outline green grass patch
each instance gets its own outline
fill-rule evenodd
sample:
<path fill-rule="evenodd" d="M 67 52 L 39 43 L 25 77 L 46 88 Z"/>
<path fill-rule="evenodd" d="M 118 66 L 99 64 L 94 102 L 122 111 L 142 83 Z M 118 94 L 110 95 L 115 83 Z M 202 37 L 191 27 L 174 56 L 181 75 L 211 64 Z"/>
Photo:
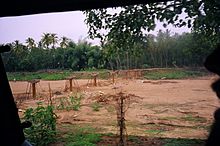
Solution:
<path fill-rule="evenodd" d="M 64 72 L 51 73 L 43 72 L 45 73 L 31 72 L 19 72 L 7 73 L 8 79 L 11 81 L 15 80 L 18 81 L 29 81 L 34 79 L 51 80 L 62 80 L 71 75 L 71 72 L 67 71 L 62 71 Z"/>
<path fill-rule="evenodd" d="M 96 129 L 93 128 L 89 126 L 79 126 L 75 125 L 63 124 L 62 127 L 66 129 L 66 127 L 68 131 L 65 135 L 64 133 L 60 139 L 59 137 L 59 140 L 64 142 L 64 146 L 96 146 L 96 143 L 100 141 L 101 141 L 101 134 L 96 133 Z"/>
<path fill-rule="evenodd" d="M 98 79 L 108 79 L 109 77 L 109 70 L 94 70 L 78 71 L 74 71 L 74 72 L 67 70 L 62 70 L 64 71 L 50 72 L 9 72 L 7 73 L 9 81 L 13 81 L 14 79 L 18 81 L 27 81 L 35 79 L 50 80 L 62 80 L 68 77 L 69 76 L 76 76 L 77 79 L 89 79 L 93 78 L 91 76 L 92 73 L 98 73 Z M 154 70 L 145 72 L 144 74 L 144 78 L 147 79 L 156 80 L 164 78 L 165 79 L 181 79 L 190 78 L 207 75 L 207 73 L 203 71 L 194 71 L 179 69 L 157 69 L 159 70 Z"/>
<path fill-rule="evenodd" d="M 144 104 L 143 107 L 148 109 L 152 109 L 160 107 L 168 108 L 171 107 L 177 107 L 180 105 L 178 104 L 168 103 L 156 104 L 152 104 L 146 103 L 148 104 Z"/>
<path fill-rule="evenodd" d="M 145 132 L 152 135 L 161 134 L 163 131 L 164 133 L 164 130 L 154 129 L 148 129 L 150 130 L 145 130 Z"/>
<path fill-rule="evenodd" d="M 166 69 L 162 70 L 157 70 L 145 72 L 144 77 L 146 79 L 154 80 L 163 79 L 183 79 L 197 77 L 206 75 L 206 73 L 201 71 L 191 71 L 179 69 Z"/>
<path fill-rule="evenodd" d="M 128 141 L 134 142 L 134 143 L 138 144 L 142 144 L 142 143 L 141 139 L 136 136 L 130 135 L 128 137 Z"/>
<path fill-rule="evenodd" d="M 175 117 L 167 116 L 169 117 L 162 117 L 158 119 L 160 120 L 177 120 L 179 118 Z"/>
<path fill-rule="evenodd" d="M 95 144 L 101 140 L 101 136 L 100 134 L 92 133 L 85 133 L 82 131 L 78 131 L 71 134 L 68 134 L 66 137 L 66 144 L 63 146 L 95 146 L 97 145 Z"/>
<path fill-rule="evenodd" d="M 94 73 L 98 73 L 98 79 L 108 79 L 109 75 L 108 71 L 106 70 L 88 71 L 79 71 L 73 72 L 66 70 L 62 71 L 52 72 L 8 72 L 7 75 L 9 80 L 12 81 L 14 80 L 19 81 L 29 81 L 34 79 L 49 80 L 63 80 L 68 77 L 71 76 L 76 76 L 77 79 L 91 79 L 91 74 Z"/>
<path fill-rule="evenodd" d="M 164 142 L 165 140 L 165 144 L 162 146 L 200 146 L 204 144 L 204 140 L 192 139 L 165 139 Z"/>
<path fill-rule="evenodd" d="M 91 76 L 93 73 L 97 73 L 98 75 L 98 79 L 108 79 L 109 77 L 109 75 L 108 70 L 97 70 L 95 71 L 81 71 L 73 72 L 73 75 L 76 76 L 77 79 L 90 79 L 93 77 Z"/>
<path fill-rule="evenodd" d="M 115 134 L 111 133 L 106 133 L 102 134 L 102 136 L 115 137 Z"/>
<path fill-rule="evenodd" d="M 186 121 L 194 122 L 198 122 L 205 123 L 207 121 L 206 118 L 197 116 L 194 116 L 190 114 L 186 114 L 188 115 L 184 115 L 186 116 L 179 118 Z"/>
<path fill-rule="evenodd" d="M 91 104 L 91 107 L 93 111 L 99 111 L 102 106 L 100 103 L 95 102 Z"/>

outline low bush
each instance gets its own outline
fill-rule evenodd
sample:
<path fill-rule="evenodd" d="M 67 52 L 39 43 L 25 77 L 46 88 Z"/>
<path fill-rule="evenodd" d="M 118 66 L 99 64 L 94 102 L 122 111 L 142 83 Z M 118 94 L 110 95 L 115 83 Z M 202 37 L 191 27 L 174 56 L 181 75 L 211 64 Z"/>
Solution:
<path fill-rule="evenodd" d="M 29 121 L 33 124 L 32 125 L 31 127 L 24 130 L 24 132 L 27 140 L 28 139 L 30 141 L 33 146 L 46 146 L 50 143 L 54 142 L 55 141 L 56 131 L 56 117 L 53 111 L 53 106 L 47 106 L 45 107 L 40 104 L 38 104 L 38 107 L 34 109 L 32 108 L 30 108 L 25 111 L 23 120 L 28 121 Z"/>

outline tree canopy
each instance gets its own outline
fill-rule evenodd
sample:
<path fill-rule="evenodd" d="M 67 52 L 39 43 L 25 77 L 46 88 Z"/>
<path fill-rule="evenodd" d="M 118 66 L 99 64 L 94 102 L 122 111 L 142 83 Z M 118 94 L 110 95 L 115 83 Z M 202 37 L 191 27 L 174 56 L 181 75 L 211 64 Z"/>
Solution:
<path fill-rule="evenodd" d="M 108 42 L 114 43 L 117 47 L 128 46 L 131 48 L 134 43 L 138 40 L 142 40 L 147 31 L 153 30 L 156 26 L 156 21 L 160 21 L 164 23 L 165 28 L 169 23 L 177 27 L 181 27 L 186 26 L 192 29 L 192 31 L 198 33 L 202 33 L 203 35 L 212 39 L 213 43 L 219 42 L 220 26 L 220 0 L 172 0 L 174 1 L 165 2 L 153 3 L 145 5 L 141 4 L 137 5 L 126 6 L 118 8 L 112 8 L 116 11 L 109 11 L 109 9 L 98 9 L 85 11 L 86 17 L 85 21 L 89 28 L 89 34 L 91 38 L 100 38 L 103 43 Z M 185 18 L 180 18 L 181 14 L 185 14 Z M 103 33 L 103 30 L 107 31 L 107 33 Z"/>
<path fill-rule="evenodd" d="M 142 41 L 138 41 L 134 43 L 132 48 L 120 48 L 110 42 L 103 45 L 103 47 L 98 46 L 94 46 L 85 40 L 82 40 L 76 43 L 65 37 L 57 38 L 58 42 L 46 46 L 41 44 L 42 40 L 39 42 L 35 42 L 32 38 L 28 38 L 24 45 L 17 40 L 11 43 L 10 44 L 12 48 L 11 52 L 2 54 L 5 65 L 7 71 L 34 71 L 48 69 L 70 69 L 74 70 L 107 69 L 131 69 L 138 68 L 161 67 L 201 67 L 206 57 L 213 49 L 211 41 L 202 35 L 192 33 L 176 34 L 172 35 L 169 29 L 165 31 L 160 30 L 157 35 L 150 34 L 143 36 Z M 43 34 L 42 39 L 45 38 Z"/>

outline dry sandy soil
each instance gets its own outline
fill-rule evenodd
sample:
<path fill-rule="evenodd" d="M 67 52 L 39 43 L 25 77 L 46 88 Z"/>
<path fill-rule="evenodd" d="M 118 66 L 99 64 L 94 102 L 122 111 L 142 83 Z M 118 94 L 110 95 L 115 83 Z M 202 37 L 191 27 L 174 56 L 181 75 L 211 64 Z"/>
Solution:
<path fill-rule="evenodd" d="M 75 81 L 74 87 L 79 87 L 78 89 L 80 93 L 84 97 L 82 101 L 82 107 L 77 111 L 56 110 L 56 114 L 58 115 L 58 123 L 60 124 L 64 123 L 73 124 L 83 124 L 93 126 L 100 132 L 107 133 L 109 132 L 116 133 L 117 130 L 116 125 L 116 113 L 112 105 L 104 105 L 97 111 L 93 111 L 92 104 L 98 98 L 102 97 L 122 91 L 127 94 L 133 94 L 139 97 L 136 102 L 132 103 L 126 113 L 126 123 L 128 135 L 148 136 L 157 137 L 188 138 L 205 139 L 208 134 L 208 130 L 213 120 L 213 113 L 219 106 L 219 102 L 215 94 L 210 87 L 211 83 L 217 78 L 213 77 L 205 77 L 196 79 L 176 80 L 130 80 L 116 79 L 116 83 L 112 84 L 110 80 L 98 80 L 98 87 L 91 86 L 91 80 L 79 80 Z M 29 91 L 28 84 L 27 82 L 10 82 L 13 93 L 19 103 L 19 107 L 21 111 L 27 108 L 36 106 L 36 101 L 46 101 L 45 97 L 49 97 L 49 89 L 48 85 L 49 83 L 53 94 L 53 100 L 55 105 L 59 104 L 57 99 L 73 94 L 69 92 L 63 92 L 68 82 L 61 80 L 63 81 L 41 81 L 37 85 L 37 99 L 28 98 L 26 101 L 21 95 Z"/>

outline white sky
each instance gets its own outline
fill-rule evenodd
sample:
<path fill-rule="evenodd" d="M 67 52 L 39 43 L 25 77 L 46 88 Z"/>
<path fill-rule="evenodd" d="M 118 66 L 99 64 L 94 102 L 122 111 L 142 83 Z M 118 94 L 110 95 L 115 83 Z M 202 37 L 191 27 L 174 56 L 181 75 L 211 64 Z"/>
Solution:
<path fill-rule="evenodd" d="M 26 16 L 8 17 L 0 18 L 0 44 L 10 43 L 16 40 L 18 40 L 23 43 L 25 42 L 25 41 L 28 37 L 32 37 L 37 42 L 40 40 L 43 33 L 55 33 L 60 37 L 64 36 L 69 38 L 76 42 L 80 39 L 83 39 L 89 36 L 87 34 L 88 29 L 85 23 L 84 24 L 85 16 L 82 11 L 74 11 L 72 12 L 53 13 L 30 15 Z M 169 25 L 166 29 L 171 29 L 172 34 L 176 32 L 180 34 L 184 32 L 188 32 L 191 31 L 187 28 L 175 28 Z M 154 31 L 150 33 L 157 34 L 158 30 L 161 29 L 166 30 L 162 27 L 162 23 L 158 23 L 156 28 L 155 31 Z M 88 39 L 88 41 L 94 44 L 99 44 L 99 40 L 92 40 Z"/>

